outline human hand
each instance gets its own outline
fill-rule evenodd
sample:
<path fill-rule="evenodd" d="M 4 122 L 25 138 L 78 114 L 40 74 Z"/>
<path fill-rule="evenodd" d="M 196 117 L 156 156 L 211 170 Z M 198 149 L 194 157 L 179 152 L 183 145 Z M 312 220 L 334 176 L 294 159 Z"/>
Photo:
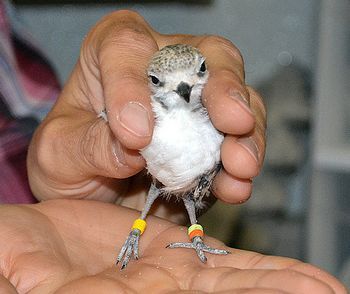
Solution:
<path fill-rule="evenodd" d="M 257 253 L 233 249 L 228 249 L 233 253 L 226 256 L 208 255 L 208 263 L 202 265 L 194 251 L 185 249 L 166 249 L 166 245 L 174 241 L 187 240 L 185 228 L 156 217 L 149 216 L 147 229 L 140 240 L 140 260 L 131 261 L 127 268 L 122 271 L 114 264 L 118 250 L 124 241 L 130 225 L 137 215 L 136 211 L 111 204 L 93 201 L 65 200 L 52 200 L 33 205 L 4 205 L 0 207 L 0 245 L 1 251 L 0 274 L 0 293 L 28 293 L 32 291 L 36 293 L 114 293 L 125 292 L 142 293 L 179 292 L 189 290 L 201 292 L 240 293 L 346 293 L 344 287 L 334 278 L 320 269 L 292 259 L 261 255 Z M 218 241 L 205 236 L 208 246 L 227 248 Z"/>
<path fill-rule="evenodd" d="M 250 196 L 252 186 L 251 178 L 257 175 L 261 166 L 265 150 L 265 113 L 262 101 L 258 94 L 244 84 L 243 62 L 239 52 L 228 40 L 211 36 L 163 35 L 156 32 L 135 12 L 119 11 L 107 16 L 93 28 L 83 43 L 79 59 L 55 106 L 38 129 L 31 143 L 28 158 L 28 166 L 31 188 L 38 199 L 67 198 L 79 198 L 96 199 L 112 202 L 139 209 L 143 206 L 144 200 L 139 198 L 141 190 L 145 194 L 143 187 L 136 190 L 133 176 L 145 167 L 145 163 L 138 150 L 146 146 L 151 140 L 153 125 L 153 115 L 150 104 L 150 95 L 146 74 L 146 67 L 152 55 L 161 47 L 176 43 L 188 43 L 198 48 L 206 56 L 210 77 L 203 94 L 203 101 L 215 126 L 226 135 L 221 152 L 224 169 L 218 174 L 214 182 L 213 189 L 217 197 L 227 202 L 234 203 L 242 202 Z M 107 110 L 108 124 L 97 116 L 105 107 Z M 134 188 L 130 193 L 129 186 Z"/>

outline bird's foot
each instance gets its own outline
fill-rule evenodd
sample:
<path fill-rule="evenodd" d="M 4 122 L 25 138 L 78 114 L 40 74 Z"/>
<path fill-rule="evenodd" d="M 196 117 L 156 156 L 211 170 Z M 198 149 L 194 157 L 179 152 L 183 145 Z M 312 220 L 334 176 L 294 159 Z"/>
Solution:
<path fill-rule="evenodd" d="M 135 220 L 131 229 L 131 231 L 120 251 L 120 252 L 117 258 L 116 264 L 118 264 L 121 260 L 122 262 L 121 270 L 123 270 L 128 264 L 132 255 L 136 261 L 139 257 L 138 255 L 139 239 L 140 237 L 143 233 L 146 228 L 146 224 L 147 225 L 145 220 L 140 218 Z"/>
<path fill-rule="evenodd" d="M 121 270 L 123 270 L 128 264 L 133 254 L 134 259 L 138 260 L 138 253 L 139 239 L 141 234 L 139 229 L 132 229 L 120 251 L 120 252 L 117 258 L 116 264 L 117 264 L 122 261 Z"/>
<path fill-rule="evenodd" d="M 204 253 L 206 252 L 211 254 L 224 255 L 230 254 L 230 252 L 226 250 L 212 248 L 206 245 L 203 241 L 202 237 L 198 236 L 197 236 L 193 238 L 191 242 L 180 242 L 172 243 L 167 246 L 167 248 L 184 248 L 195 249 L 196 253 L 200 260 L 204 263 L 206 263 L 207 259 Z"/>

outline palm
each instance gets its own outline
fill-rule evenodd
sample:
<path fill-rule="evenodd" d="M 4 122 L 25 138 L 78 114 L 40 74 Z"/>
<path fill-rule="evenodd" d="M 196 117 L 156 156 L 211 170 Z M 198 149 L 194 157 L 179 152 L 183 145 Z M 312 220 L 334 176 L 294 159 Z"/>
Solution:
<path fill-rule="evenodd" d="M 16 288 L 19 293 L 35 290 L 39 293 L 49 293 L 57 289 L 59 293 L 116 293 L 127 289 L 142 293 L 153 293 L 186 290 L 215 291 L 232 291 L 242 289 L 266 289 L 267 293 L 278 293 L 270 289 L 284 290 L 284 293 L 328 293 L 332 287 L 336 293 L 345 293 L 337 281 L 325 273 L 309 265 L 290 259 L 275 257 L 264 257 L 255 253 L 231 249 L 232 254 L 228 256 L 208 256 L 208 262 L 205 266 L 199 261 L 194 252 L 184 249 L 165 249 L 168 243 L 188 238 L 183 228 L 155 217 L 149 217 L 147 230 L 141 239 L 140 250 L 141 258 L 137 261 L 132 261 L 126 270 L 121 271 L 114 264 L 117 253 L 129 230 L 133 219 L 137 216 L 137 212 L 109 204 L 85 201 L 65 200 L 54 200 L 31 206 L 5 206 L 0 208 L 0 230 L 1 234 L 0 245 L 2 257 L 1 272 Z M 11 286 L 0 277 L 0 290 Z M 219 246 L 218 241 L 207 237 L 208 244 Z"/>

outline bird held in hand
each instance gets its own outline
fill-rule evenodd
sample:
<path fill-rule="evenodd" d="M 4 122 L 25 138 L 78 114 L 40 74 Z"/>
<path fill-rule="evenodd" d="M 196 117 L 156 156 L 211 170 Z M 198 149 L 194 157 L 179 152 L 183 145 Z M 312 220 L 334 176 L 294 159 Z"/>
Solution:
<path fill-rule="evenodd" d="M 188 213 L 191 225 L 187 230 L 191 242 L 185 243 L 178 242 L 169 244 L 168 248 L 193 248 L 202 262 L 206 262 L 205 252 L 216 254 L 228 254 L 229 252 L 225 250 L 211 248 L 203 243 L 203 227 L 197 223 L 196 212 L 205 207 L 209 198 L 211 184 L 220 167 L 220 147 L 224 137 L 212 124 L 201 99 L 202 90 L 209 76 L 204 57 L 197 49 L 188 45 L 178 44 L 164 47 L 154 55 L 149 64 L 147 72 L 152 93 L 151 101 L 155 119 L 155 124 L 151 143 L 140 151 L 147 164 L 147 169 L 153 180 L 141 215 L 134 223 L 130 232 L 117 258 L 117 263 L 122 262 L 122 269 L 126 267 L 132 256 L 138 260 L 138 253 L 139 239 L 146 227 L 146 217 L 154 201 L 159 197 L 176 197 L 183 201 Z"/>

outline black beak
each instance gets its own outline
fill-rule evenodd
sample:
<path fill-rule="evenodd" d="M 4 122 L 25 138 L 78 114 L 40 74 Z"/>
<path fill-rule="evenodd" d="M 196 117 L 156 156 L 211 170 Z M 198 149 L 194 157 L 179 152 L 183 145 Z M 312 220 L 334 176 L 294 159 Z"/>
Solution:
<path fill-rule="evenodd" d="M 190 100 L 190 96 L 192 88 L 192 87 L 186 83 L 182 82 L 178 85 L 176 93 L 177 92 L 188 104 Z"/>

